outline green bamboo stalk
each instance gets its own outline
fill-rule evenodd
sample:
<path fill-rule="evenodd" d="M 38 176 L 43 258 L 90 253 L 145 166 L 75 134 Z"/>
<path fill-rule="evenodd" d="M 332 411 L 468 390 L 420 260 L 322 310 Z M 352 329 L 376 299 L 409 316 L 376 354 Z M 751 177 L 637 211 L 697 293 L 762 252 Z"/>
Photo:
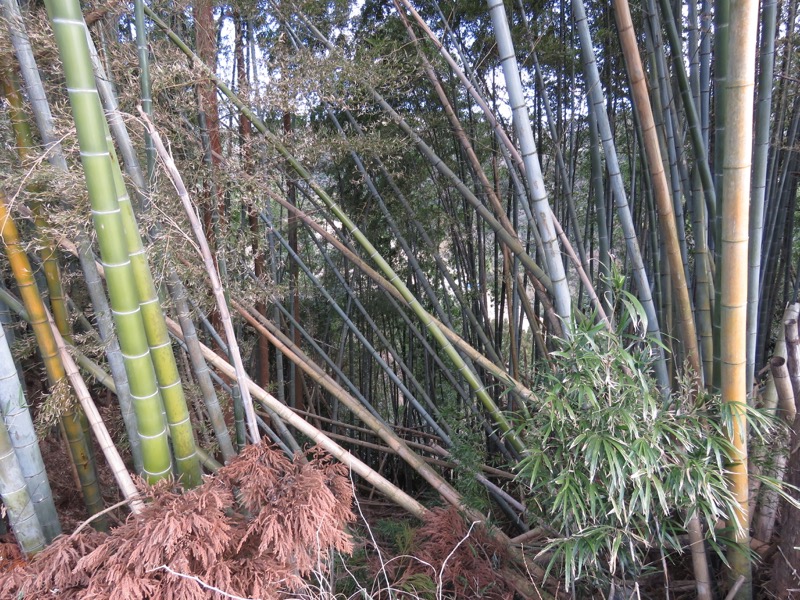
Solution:
<path fill-rule="evenodd" d="M 141 171 L 136 153 L 118 109 L 116 96 L 106 77 L 90 37 L 86 39 L 92 59 L 96 82 L 101 100 L 108 115 L 111 128 L 106 127 L 106 132 L 119 204 L 121 209 L 132 266 L 135 274 L 141 309 L 151 354 L 163 401 L 177 466 L 183 485 L 190 488 L 202 482 L 199 460 L 195 453 L 195 443 L 184 392 L 163 318 L 163 314 L 139 233 L 133 207 L 125 185 L 111 136 L 112 130 L 119 145 L 126 169 L 131 176 L 142 211 L 149 207 L 148 183 Z M 149 76 L 146 56 L 140 72 L 144 95 L 149 99 Z M 152 139 L 146 134 L 147 151 L 153 150 Z M 141 28 L 137 24 L 137 44 L 140 31 L 144 34 L 143 23 Z M 152 174 L 148 163 L 148 176 Z"/>
<path fill-rule="evenodd" d="M 142 440 L 142 450 L 145 475 L 150 482 L 169 476 L 172 471 L 166 427 L 162 413 L 162 403 L 148 346 L 131 262 L 126 245 L 125 233 L 106 134 L 106 125 L 96 87 L 86 37 L 88 32 L 77 0 L 48 0 L 46 5 L 55 33 L 66 76 L 66 84 L 75 121 L 95 227 L 106 274 L 113 312 L 136 411 L 139 435 Z"/>
<path fill-rule="evenodd" d="M 225 463 L 236 456 L 218 399 L 211 380 L 208 368 L 199 346 L 199 342 L 194 324 L 190 315 L 185 289 L 177 274 L 172 269 L 168 274 L 167 284 L 173 300 L 194 373 L 198 383 L 208 415 Z"/>
<path fill-rule="evenodd" d="M 195 452 L 196 444 L 184 391 L 176 363 L 159 298 L 155 286 L 132 206 L 118 162 L 115 158 L 112 141 L 108 135 L 107 140 L 111 156 L 112 169 L 127 247 L 136 286 L 143 323 L 170 433 L 171 443 L 182 485 L 189 489 L 203 482 L 199 459 Z"/>
<path fill-rule="evenodd" d="M 756 365 L 757 343 L 758 338 L 762 243 L 763 238 L 767 169 L 769 150 L 770 124 L 772 108 L 772 96 L 775 55 L 775 46 L 777 15 L 777 0 L 764 0 L 762 4 L 761 33 L 761 44 L 759 64 L 758 98 L 756 112 L 753 169 L 750 206 L 750 230 L 748 260 L 749 267 L 748 280 L 747 341 L 747 389 L 752 390 Z"/>
<path fill-rule="evenodd" d="M 95 83 L 106 118 L 104 125 L 107 137 L 112 133 L 117 143 L 124 166 L 133 183 L 137 210 L 146 210 L 149 202 L 147 182 L 141 168 L 136 150 L 132 143 L 120 111 L 115 90 L 97 52 L 92 38 L 87 32 L 86 40 L 94 73 Z M 118 164 L 113 143 L 109 143 L 109 150 L 112 155 L 112 160 Z"/>
<path fill-rule="evenodd" d="M 8 430 L 4 421 L 0 418 L 0 496 L 7 511 L 10 523 L 18 543 L 26 556 L 31 556 L 42 550 L 47 543 L 35 509 L 35 504 L 29 494 L 25 478 L 15 453 Z"/>
<path fill-rule="evenodd" d="M 15 454 L 46 541 L 50 542 L 61 533 L 61 528 L 31 415 L 4 331 L 0 327 L 0 416 L 2 416 L 3 426 L 13 433 L 10 439 Z"/>
<path fill-rule="evenodd" d="M 731 0 L 715 0 L 714 5 L 714 153 L 713 159 L 715 192 L 717 199 L 717 217 L 713 218 L 714 264 L 719 268 L 721 261 L 721 242 L 722 212 L 725 199 L 723 195 L 723 168 L 726 143 L 726 125 L 727 113 L 726 109 L 728 65 L 729 61 L 729 20 Z M 721 341 L 720 308 L 721 280 L 717 276 L 715 289 L 713 333 L 715 366 L 713 374 L 713 388 L 719 390 L 721 383 Z"/>
<path fill-rule="evenodd" d="M 144 11 L 144 0 L 134 0 L 134 17 L 135 21 L 137 53 L 139 62 L 140 103 L 147 116 L 152 117 L 152 104 L 149 59 L 149 51 Z M 153 180 L 156 156 L 154 147 L 149 133 L 145 127 L 145 134 L 146 175 L 148 184 Z"/>
<path fill-rule="evenodd" d="M 104 345 L 108 365 L 113 377 L 116 395 L 120 406 L 120 410 L 126 430 L 131 454 L 136 472 L 142 474 L 144 470 L 140 437 L 138 433 L 136 415 L 125 365 L 124 358 L 121 353 L 119 341 L 114 329 L 112 315 L 98 271 L 91 245 L 85 233 L 81 232 L 77 238 L 78 257 L 84 276 L 84 282 L 90 297 L 100 339 Z"/>

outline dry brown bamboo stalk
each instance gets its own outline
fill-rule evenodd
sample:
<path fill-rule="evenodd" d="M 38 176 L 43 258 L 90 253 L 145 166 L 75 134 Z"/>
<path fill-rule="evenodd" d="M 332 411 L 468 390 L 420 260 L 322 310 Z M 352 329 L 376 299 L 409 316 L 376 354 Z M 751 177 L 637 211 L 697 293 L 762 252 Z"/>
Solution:
<path fill-rule="evenodd" d="M 673 205 L 662 161 L 660 147 L 648 91 L 646 75 L 643 68 L 627 0 L 616 0 L 614 4 L 618 33 L 629 76 L 634 103 L 641 123 L 642 135 L 658 213 L 658 220 L 670 267 L 672 286 L 677 299 L 676 316 L 679 324 L 681 339 L 696 390 L 703 388 L 702 371 L 693 312 L 684 270 Z M 690 515 L 687 525 L 698 599 L 711 600 L 711 580 L 705 548 L 702 525 L 696 513 Z"/>
<path fill-rule="evenodd" d="M 659 225 L 663 238 L 669 263 L 673 289 L 677 299 L 676 316 L 680 329 L 681 341 L 692 372 L 690 374 L 699 390 L 702 386 L 702 371 L 695 324 L 681 253 L 673 204 L 662 160 L 659 142 L 649 96 L 646 76 L 643 68 L 627 0 L 615 0 L 614 5 L 619 37 L 629 76 L 634 105 L 640 118 L 644 147 L 656 202 Z"/>
<path fill-rule="evenodd" d="M 253 443 L 259 443 L 261 439 L 249 391 L 242 383 L 248 379 L 243 365 L 230 314 L 222 288 L 219 275 L 207 239 L 181 176 L 171 156 L 167 151 L 157 131 L 142 109 L 138 107 L 141 116 L 151 136 L 153 144 L 182 203 L 200 249 L 204 265 L 208 274 L 233 363 L 235 368 L 236 378 L 240 383 L 243 404 L 250 434 Z"/>

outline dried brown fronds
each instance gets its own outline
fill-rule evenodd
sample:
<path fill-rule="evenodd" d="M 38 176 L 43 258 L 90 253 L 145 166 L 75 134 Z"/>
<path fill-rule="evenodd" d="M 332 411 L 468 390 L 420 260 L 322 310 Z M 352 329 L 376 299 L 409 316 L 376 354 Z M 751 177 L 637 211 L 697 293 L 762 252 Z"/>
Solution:
<path fill-rule="evenodd" d="M 491 537 L 483 525 L 469 524 L 455 507 L 431 509 L 425 517 L 423 525 L 415 530 L 403 528 L 402 543 L 394 539 L 400 556 L 378 563 L 373 559 L 372 570 L 384 572 L 389 589 L 418 593 L 420 597 L 453 598 L 487 598 L 493 600 L 509 600 L 514 597 L 514 592 L 501 570 L 509 561 L 507 550 Z"/>
<path fill-rule="evenodd" d="M 144 511 L 107 535 L 89 531 L 58 539 L 32 562 L 0 578 L 0 588 L 34 598 L 42 597 L 66 599 L 107 598 L 111 600 L 155 598 L 191 599 L 220 598 L 219 591 L 234 597 L 270 599 L 304 590 L 304 577 L 327 566 L 319 559 L 333 550 L 349 553 L 353 546 L 344 526 L 353 519 L 351 486 L 344 467 L 314 449 L 307 453 L 308 462 L 288 460 L 281 452 L 265 444 L 245 448 L 240 457 L 193 490 L 181 494 L 165 483 L 147 491 L 151 501 Z"/>

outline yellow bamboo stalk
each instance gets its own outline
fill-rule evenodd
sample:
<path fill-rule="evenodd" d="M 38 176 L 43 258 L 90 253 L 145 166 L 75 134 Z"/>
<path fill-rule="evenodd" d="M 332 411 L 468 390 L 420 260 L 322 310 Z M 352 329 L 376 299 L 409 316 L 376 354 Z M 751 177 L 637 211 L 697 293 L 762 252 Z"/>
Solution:
<path fill-rule="evenodd" d="M 731 523 L 733 541 L 728 554 L 732 582 L 744 576 L 744 582 L 734 597 L 740 600 L 752 598 L 751 567 L 746 550 L 749 546 L 748 511 L 747 431 L 746 332 L 748 242 L 749 230 L 749 205 L 753 132 L 753 106 L 758 10 L 758 0 L 732 0 L 730 4 L 730 59 L 727 72 L 727 106 L 723 119 L 726 129 L 724 150 L 720 280 L 721 284 L 720 318 L 721 330 L 721 387 L 722 399 L 730 409 L 732 423 L 729 434 L 734 450 L 730 458 L 730 485 L 739 505 Z"/>
<path fill-rule="evenodd" d="M 19 233 L 15 224 L 9 213 L 7 201 L 4 193 L 0 190 L 0 232 L 6 251 L 22 300 L 30 319 L 51 387 L 63 379 L 65 375 L 64 367 L 59 357 L 56 342 L 50 327 L 45 307 L 36 285 L 30 263 L 20 241 Z M 77 411 L 72 410 L 62 416 L 62 422 L 74 464 L 77 470 L 86 506 L 90 516 L 103 510 L 103 501 L 99 488 L 93 459 L 90 453 L 88 443 Z M 102 528 L 104 520 L 100 520 L 97 526 Z"/>

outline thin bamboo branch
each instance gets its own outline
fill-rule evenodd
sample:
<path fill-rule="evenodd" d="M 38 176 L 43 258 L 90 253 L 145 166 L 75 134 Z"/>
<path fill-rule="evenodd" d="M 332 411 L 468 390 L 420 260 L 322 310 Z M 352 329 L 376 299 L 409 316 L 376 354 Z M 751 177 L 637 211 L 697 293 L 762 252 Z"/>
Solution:
<path fill-rule="evenodd" d="M 77 366 L 67 350 L 64 340 L 50 315 L 48 315 L 49 321 L 58 350 L 59 356 L 64 366 L 65 371 L 80 403 L 89 420 L 93 431 L 116 480 L 133 513 L 137 515 L 144 507 L 143 503 L 137 499 L 138 492 L 110 435 L 94 403 L 83 379 L 78 371 Z"/>
<path fill-rule="evenodd" d="M 217 269 L 213 259 L 209 245 L 194 207 L 173 159 L 164 146 L 159 135 L 145 113 L 139 108 L 140 113 L 149 131 L 157 152 L 181 200 L 199 246 L 225 332 L 228 346 L 235 368 L 237 380 L 241 383 L 247 380 L 238 345 Z M 260 437 L 248 386 L 241 386 L 243 403 L 249 432 L 253 443 L 260 443 Z"/>

